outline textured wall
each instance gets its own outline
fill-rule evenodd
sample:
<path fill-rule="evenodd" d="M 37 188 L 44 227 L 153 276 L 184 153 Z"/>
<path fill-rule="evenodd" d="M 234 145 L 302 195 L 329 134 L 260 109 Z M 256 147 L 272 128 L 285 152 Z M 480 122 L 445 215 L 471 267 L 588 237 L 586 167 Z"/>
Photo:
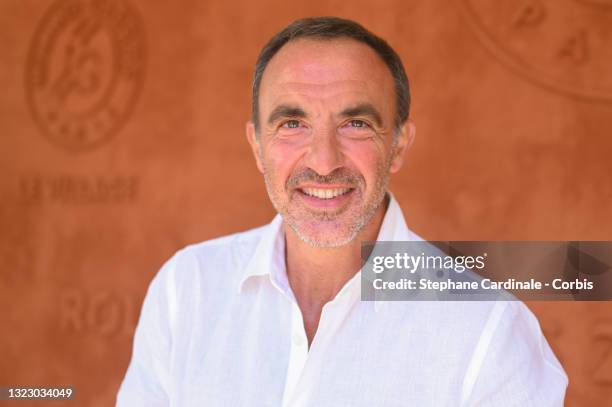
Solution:
<path fill-rule="evenodd" d="M 0 340 L 0 383 L 22 385 L 60 384 L 76 386 L 81 406 L 111 406 L 130 357 L 133 330 L 146 286 L 163 261 L 182 245 L 264 224 L 274 215 L 244 137 L 244 124 L 249 115 L 251 70 L 259 49 L 271 35 L 295 18 L 312 15 L 337 15 L 356 19 L 391 42 L 403 58 L 412 82 L 417 138 L 404 170 L 391 182 L 411 228 L 428 239 L 490 239 L 611 240 L 612 150 L 612 0 L 376 0 L 287 2 L 261 1 L 29 0 L 3 0 L 0 4 Z M 551 343 L 570 376 L 568 406 L 599 406 L 612 399 L 612 303 L 531 303 Z"/>

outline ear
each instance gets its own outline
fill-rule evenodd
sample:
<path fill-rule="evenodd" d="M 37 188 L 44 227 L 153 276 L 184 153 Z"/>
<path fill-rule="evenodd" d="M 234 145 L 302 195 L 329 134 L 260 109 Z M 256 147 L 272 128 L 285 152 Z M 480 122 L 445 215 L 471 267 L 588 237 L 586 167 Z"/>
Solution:
<path fill-rule="evenodd" d="M 416 128 L 414 122 L 409 118 L 402 126 L 400 130 L 400 134 L 398 135 L 398 139 L 391 165 L 390 170 L 391 173 L 395 173 L 399 171 L 403 164 L 405 156 L 406 151 L 410 148 L 414 140 L 416 132 Z"/>
<path fill-rule="evenodd" d="M 261 157 L 261 147 L 259 139 L 257 137 L 255 127 L 253 121 L 248 121 L 246 124 L 246 136 L 249 143 L 251 147 L 256 163 L 257 167 L 262 174 L 263 172 L 263 167 Z"/>

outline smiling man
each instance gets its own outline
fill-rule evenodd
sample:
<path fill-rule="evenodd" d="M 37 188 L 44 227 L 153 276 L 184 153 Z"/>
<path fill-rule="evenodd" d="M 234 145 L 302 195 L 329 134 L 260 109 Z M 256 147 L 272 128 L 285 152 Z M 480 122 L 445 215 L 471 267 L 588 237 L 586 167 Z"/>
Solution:
<path fill-rule="evenodd" d="M 419 240 L 405 225 L 401 209 L 387 189 L 389 176 L 401 168 L 406 152 L 415 137 L 415 126 L 409 118 L 409 84 L 400 59 L 387 43 L 352 21 L 327 17 L 298 20 L 273 37 L 261 52 L 256 65 L 253 86 L 253 116 L 245 131 L 277 215 L 268 226 L 186 247 L 166 263 L 149 287 L 135 336 L 132 360 L 118 395 L 117 406 L 189 405 L 222 406 L 547 406 L 562 406 L 567 378 L 539 329 L 538 321 L 521 302 L 403 302 L 385 303 L 360 301 L 360 242 L 379 240 Z"/>

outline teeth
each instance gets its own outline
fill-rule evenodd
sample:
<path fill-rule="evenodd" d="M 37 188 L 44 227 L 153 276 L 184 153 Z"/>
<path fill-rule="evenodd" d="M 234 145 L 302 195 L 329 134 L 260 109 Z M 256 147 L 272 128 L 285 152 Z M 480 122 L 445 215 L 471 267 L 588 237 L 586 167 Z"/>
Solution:
<path fill-rule="evenodd" d="M 329 189 L 307 188 L 303 188 L 302 190 L 305 194 L 322 199 L 331 199 L 344 194 L 348 192 L 351 188 L 341 188 Z"/>

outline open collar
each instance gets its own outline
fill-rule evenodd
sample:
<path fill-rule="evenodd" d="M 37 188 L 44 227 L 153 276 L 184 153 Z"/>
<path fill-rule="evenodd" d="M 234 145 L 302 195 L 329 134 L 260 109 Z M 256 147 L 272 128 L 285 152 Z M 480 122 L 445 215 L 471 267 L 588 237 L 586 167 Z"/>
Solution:
<path fill-rule="evenodd" d="M 249 281 L 259 278 L 267 277 L 274 286 L 289 297 L 293 297 L 287 278 L 285 258 L 285 241 L 282 217 L 278 213 L 271 222 L 265 226 L 262 236 L 246 266 L 242 277 L 239 282 L 238 292 L 242 293 Z M 408 241 L 423 240 L 407 228 L 401 208 L 392 193 L 388 192 L 389 198 L 389 204 L 376 239 L 378 241 Z M 347 295 L 352 298 L 358 297 L 361 291 L 360 280 L 361 270 L 355 276 L 348 281 L 338 294 L 338 296 Z M 374 305 L 377 312 L 380 307 L 379 301 L 375 301 Z"/>

